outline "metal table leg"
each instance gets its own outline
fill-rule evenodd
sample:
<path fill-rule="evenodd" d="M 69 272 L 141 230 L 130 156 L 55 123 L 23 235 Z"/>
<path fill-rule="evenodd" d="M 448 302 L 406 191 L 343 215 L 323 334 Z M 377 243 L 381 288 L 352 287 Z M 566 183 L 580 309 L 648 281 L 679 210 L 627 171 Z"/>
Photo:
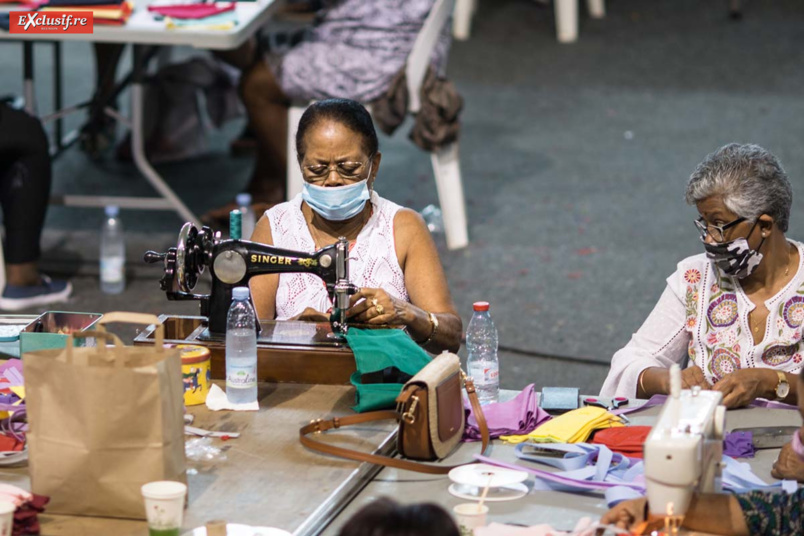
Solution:
<path fill-rule="evenodd" d="M 132 125 L 131 132 L 132 154 L 136 166 L 149 182 L 184 220 L 191 222 L 200 227 L 200 221 L 187 207 L 156 171 L 147 160 L 144 148 L 143 131 L 144 110 L 143 87 L 145 64 L 145 47 L 141 45 L 134 45 L 133 80 L 131 88 L 131 113 Z"/>
<path fill-rule="evenodd" d="M 33 41 L 23 41 L 23 93 L 25 101 L 25 108 L 28 113 L 36 116 L 36 106 L 34 86 L 34 68 L 33 45 Z"/>

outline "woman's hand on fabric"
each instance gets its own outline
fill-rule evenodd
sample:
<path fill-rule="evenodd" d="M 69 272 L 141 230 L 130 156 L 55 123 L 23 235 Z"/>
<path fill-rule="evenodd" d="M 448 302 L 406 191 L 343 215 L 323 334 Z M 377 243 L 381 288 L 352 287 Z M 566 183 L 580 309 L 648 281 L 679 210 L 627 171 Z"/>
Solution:
<path fill-rule="evenodd" d="M 352 322 L 381 325 L 408 325 L 408 303 L 389 295 L 384 289 L 362 288 L 357 293 L 351 296 L 350 308 L 347 312 L 347 316 Z"/>
<path fill-rule="evenodd" d="M 774 381 L 778 378 L 774 371 L 768 369 L 749 368 L 737 370 L 726 375 L 714 385 L 713 389 L 719 391 L 723 394 L 723 405 L 730 409 L 734 408 L 745 407 L 757 398 L 768 396 L 768 388 L 770 379 Z"/>
<path fill-rule="evenodd" d="M 712 387 L 707 381 L 701 368 L 696 365 L 693 365 L 681 371 L 682 389 L 691 389 L 696 386 L 700 387 L 701 389 L 708 390 L 712 388 Z M 667 387 L 667 392 L 669 395 L 669 384 Z M 668 377 L 668 383 L 669 381 L 669 375 Z"/>
<path fill-rule="evenodd" d="M 795 480 L 800 482 L 804 482 L 804 461 L 801 460 L 793 449 L 791 442 L 783 446 L 777 459 L 772 468 L 771 475 L 775 478 L 780 479 Z"/>
<path fill-rule="evenodd" d="M 627 530 L 634 526 L 644 522 L 645 513 L 647 504 L 647 500 L 645 497 L 621 502 L 609 510 L 600 520 L 601 524 L 610 525 L 614 525 L 618 528 Z"/>
<path fill-rule="evenodd" d="M 330 315 L 319 311 L 311 307 L 306 307 L 304 311 L 300 314 L 290 319 L 291 320 L 305 321 L 316 322 L 330 322 Z"/>

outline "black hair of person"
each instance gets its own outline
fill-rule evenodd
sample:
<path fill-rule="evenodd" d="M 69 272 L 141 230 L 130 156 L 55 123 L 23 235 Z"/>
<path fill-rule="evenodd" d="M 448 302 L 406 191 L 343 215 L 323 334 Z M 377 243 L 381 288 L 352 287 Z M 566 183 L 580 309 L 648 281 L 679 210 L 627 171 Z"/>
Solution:
<path fill-rule="evenodd" d="M 330 120 L 340 123 L 355 133 L 361 136 L 363 148 L 367 155 L 374 155 L 378 150 L 379 145 L 377 136 L 371 116 L 363 105 L 353 100 L 345 99 L 326 99 L 312 104 L 307 108 L 300 119 L 296 135 L 297 158 L 300 163 L 303 159 L 306 150 L 305 143 L 305 136 L 309 130 L 323 120 Z"/>
<path fill-rule="evenodd" d="M 339 532 L 339 536 L 460 536 L 459 530 L 449 513 L 440 506 L 432 503 L 422 503 L 407 505 L 402 505 L 388 498 L 380 498 L 362 508 L 342 526 Z"/>

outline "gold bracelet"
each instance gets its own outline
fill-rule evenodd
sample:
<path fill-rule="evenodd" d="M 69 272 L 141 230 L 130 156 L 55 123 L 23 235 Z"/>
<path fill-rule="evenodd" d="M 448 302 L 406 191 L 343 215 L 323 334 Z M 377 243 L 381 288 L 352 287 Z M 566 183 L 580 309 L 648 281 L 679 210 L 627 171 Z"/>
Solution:
<path fill-rule="evenodd" d="M 438 330 L 439 323 L 437 318 L 434 313 L 428 311 L 428 317 L 432 327 L 432 331 L 431 332 L 427 339 L 422 342 L 417 342 L 417 344 L 423 347 L 427 345 L 432 341 L 436 334 Z"/>
<path fill-rule="evenodd" d="M 644 375 L 648 369 L 643 369 L 638 378 L 638 383 L 639 387 L 644 395 L 647 397 L 647 392 L 643 384 L 643 379 Z M 637 395 L 639 394 L 638 392 Z"/>

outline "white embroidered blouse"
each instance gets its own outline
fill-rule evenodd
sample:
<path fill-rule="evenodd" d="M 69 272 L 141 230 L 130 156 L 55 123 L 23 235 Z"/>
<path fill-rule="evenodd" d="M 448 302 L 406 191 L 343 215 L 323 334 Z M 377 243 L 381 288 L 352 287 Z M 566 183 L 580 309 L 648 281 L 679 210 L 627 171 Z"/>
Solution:
<path fill-rule="evenodd" d="M 802 324 L 804 320 L 804 245 L 791 241 L 799 250 L 799 264 L 792 280 L 765 304 L 769 312 L 764 339 L 755 346 L 747 317 L 755 306 L 744 293 L 738 279 L 726 277 L 702 254 L 690 257 L 679 263 L 677 271 L 667 279 L 667 286 L 651 314 L 626 346 L 613 355 L 609 373 L 599 396 L 635 396 L 639 376 L 643 370 L 652 367 L 669 368 L 674 362 L 686 367 L 685 360 L 700 367 L 709 383 L 714 384 L 726 375 L 738 369 L 754 367 L 797 373 L 801 370 L 804 347 L 802 343 Z"/>
<path fill-rule="evenodd" d="M 359 287 L 382 288 L 390 295 L 409 302 L 403 273 L 396 253 L 394 235 L 394 218 L 400 206 L 379 196 L 376 192 L 372 191 L 370 200 L 373 206 L 373 212 L 350 249 L 349 271 L 352 282 Z M 275 307 L 276 319 L 283 320 L 300 315 L 308 306 L 325 313 L 333 307 L 322 279 L 312 274 L 289 273 L 280 275 Z M 274 246 L 299 251 L 313 252 L 317 249 L 301 209 L 302 198 L 300 194 L 289 201 L 275 206 L 265 212 L 270 224 Z"/>

